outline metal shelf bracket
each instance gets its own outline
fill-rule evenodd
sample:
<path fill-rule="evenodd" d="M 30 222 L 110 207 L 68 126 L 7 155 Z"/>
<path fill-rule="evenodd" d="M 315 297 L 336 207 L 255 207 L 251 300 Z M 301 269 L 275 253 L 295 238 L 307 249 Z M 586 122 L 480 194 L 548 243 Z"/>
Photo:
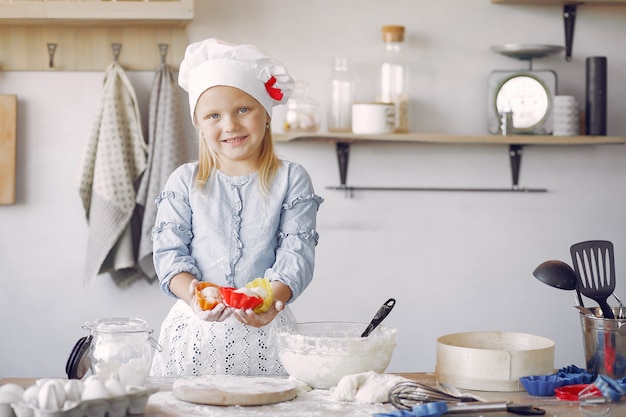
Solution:
<path fill-rule="evenodd" d="M 519 178 L 521 166 L 521 160 L 523 152 L 523 146 L 516 144 L 509 145 L 509 155 L 511 171 L 512 187 L 508 188 L 483 188 L 461 187 L 373 187 L 361 186 L 355 187 L 347 185 L 347 177 L 350 148 L 350 143 L 342 142 L 336 142 L 336 151 L 339 170 L 340 182 L 340 186 L 332 186 L 326 187 L 327 189 L 344 191 L 346 197 L 353 197 L 354 191 L 434 191 L 461 192 L 546 192 L 546 188 L 525 188 L 519 187 Z"/>
<path fill-rule="evenodd" d="M 574 33 L 575 24 L 576 18 L 577 7 L 579 3 L 574 3 L 572 4 L 565 4 L 563 7 L 563 12 L 565 35 L 565 58 L 567 62 L 571 61 L 572 57 L 572 52 Z"/>
<path fill-rule="evenodd" d="M 350 144 L 348 143 L 336 142 L 336 151 L 338 162 L 340 178 L 340 184 L 343 186 L 346 186 L 348 165 L 349 160 Z"/>
<path fill-rule="evenodd" d="M 509 146 L 509 154 L 511 171 L 512 185 L 513 189 L 519 188 L 519 177 L 521 165 L 521 160 L 523 152 L 523 147 L 520 145 L 513 144 Z"/>

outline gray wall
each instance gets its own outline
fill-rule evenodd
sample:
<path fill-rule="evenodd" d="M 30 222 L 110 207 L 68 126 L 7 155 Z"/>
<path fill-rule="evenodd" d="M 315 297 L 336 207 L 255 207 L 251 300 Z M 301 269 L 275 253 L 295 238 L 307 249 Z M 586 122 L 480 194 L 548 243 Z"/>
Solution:
<path fill-rule="evenodd" d="M 386 323 L 398 328 L 398 344 L 389 371 L 429 371 L 434 369 L 436 340 L 441 335 L 459 331 L 492 330 L 528 332 L 552 338 L 556 343 L 555 366 L 584 365 L 581 333 L 572 293 L 547 287 L 533 278 L 532 270 L 546 259 L 569 260 L 569 245 L 588 239 L 611 239 L 617 248 L 618 294 L 625 299 L 626 243 L 626 147 L 622 145 L 582 146 L 526 146 L 520 182 L 524 186 L 549 188 L 546 194 L 476 193 L 357 192 L 352 199 L 325 187 L 339 184 L 335 152 L 332 144 L 299 143 L 277 145 L 281 156 L 301 163 L 309 170 L 318 192 L 326 199 L 319 212 L 319 241 L 315 281 L 293 307 L 299 320 L 368 320 L 387 298 L 394 296 L 398 303 Z M 74 179 L 100 98 L 102 73 L 0 72 L 0 92 L 19 95 L 17 205 L 0 207 L 0 376 L 62 376 L 66 359 L 76 339 L 86 334 L 80 324 L 103 317 L 132 316 L 145 318 L 156 331 L 172 302 L 153 285 L 141 282 L 120 291 L 107 276 L 98 277 L 89 287 L 83 284 L 87 228 Z M 250 42 L 284 61 L 295 78 L 309 81 L 313 97 L 325 107 L 331 57 L 348 56 L 354 61 L 359 100 L 374 97 L 374 62 L 380 43 L 380 25 L 401 23 L 407 27 L 412 69 L 412 132 L 486 134 L 487 79 L 491 70 L 525 68 L 525 64 L 489 51 L 491 45 L 505 43 L 564 44 L 562 9 L 557 6 L 501 6 L 485 0 L 341 0 L 298 0 L 222 1 L 196 1 L 196 18 L 188 27 L 191 41 L 215 36 L 234 42 Z M 355 186 L 510 186 L 507 146 L 503 145 L 360 144 L 352 146 L 348 182 Z M 534 68 L 552 68 L 558 73 L 560 94 L 572 94 L 584 103 L 585 57 L 599 55 L 609 57 L 609 135 L 626 136 L 626 56 L 622 45 L 626 35 L 626 7 L 579 7 L 572 63 L 566 63 L 562 55 L 535 60 Z M 130 73 L 145 113 L 153 72 Z M 272 122 L 276 131 L 280 126 L 280 109 Z"/>

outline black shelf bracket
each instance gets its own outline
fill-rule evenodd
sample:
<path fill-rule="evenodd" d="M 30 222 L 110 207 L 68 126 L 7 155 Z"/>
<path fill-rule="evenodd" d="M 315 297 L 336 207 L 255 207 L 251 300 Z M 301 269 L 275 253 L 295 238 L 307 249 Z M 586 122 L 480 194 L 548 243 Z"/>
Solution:
<path fill-rule="evenodd" d="M 576 18 L 577 6 L 582 3 L 573 3 L 571 4 L 565 4 L 563 7 L 563 14 L 565 34 L 565 58 L 567 62 L 571 61 L 572 57 L 572 51 Z"/>
<path fill-rule="evenodd" d="M 509 153 L 511 172 L 512 185 L 513 189 L 518 188 L 519 181 L 519 177 L 521 165 L 521 160 L 523 153 L 523 149 L 522 145 L 511 144 L 513 145 L 509 145 Z"/>
<path fill-rule="evenodd" d="M 486 187 L 484 188 L 478 187 L 391 187 L 347 186 L 347 176 L 350 151 L 350 143 L 342 142 L 336 142 L 336 151 L 339 170 L 340 182 L 340 186 L 328 186 L 327 189 L 344 191 L 346 197 L 352 197 L 355 191 L 434 191 L 457 192 L 528 192 L 536 193 L 539 192 L 547 192 L 546 188 L 531 188 L 519 187 L 519 179 L 523 149 L 523 145 L 513 144 L 509 145 L 509 157 L 510 161 L 512 185 L 510 188 L 502 187 Z"/>
<path fill-rule="evenodd" d="M 340 177 L 340 184 L 345 187 L 347 180 L 347 174 L 349 158 L 350 148 L 350 143 L 336 142 L 336 151 L 338 162 L 339 171 Z"/>

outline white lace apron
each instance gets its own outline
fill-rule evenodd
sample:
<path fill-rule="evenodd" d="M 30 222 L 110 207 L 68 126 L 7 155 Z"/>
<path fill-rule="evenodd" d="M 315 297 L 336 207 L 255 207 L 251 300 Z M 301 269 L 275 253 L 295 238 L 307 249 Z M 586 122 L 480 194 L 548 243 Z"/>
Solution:
<path fill-rule="evenodd" d="M 151 372 L 151 376 L 162 377 L 212 375 L 287 375 L 278 357 L 273 340 L 273 329 L 283 325 L 295 323 L 295 319 L 288 306 L 269 324 L 261 328 L 252 327 L 241 323 L 233 316 L 222 322 L 207 322 L 199 319 L 184 301 L 179 300 L 174 305 L 163 322 L 158 341 L 163 350 L 155 352 Z"/>

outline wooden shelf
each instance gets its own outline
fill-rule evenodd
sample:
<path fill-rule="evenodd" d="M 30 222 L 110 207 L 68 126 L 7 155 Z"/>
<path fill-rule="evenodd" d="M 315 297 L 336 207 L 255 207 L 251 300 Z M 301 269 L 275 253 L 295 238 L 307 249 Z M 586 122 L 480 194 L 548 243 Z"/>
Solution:
<path fill-rule="evenodd" d="M 541 135 L 513 135 L 509 136 L 491 135 L 458 135 L 431 133 L 386 134 L 378 135 L 357 135 L 350 133 L 313 133 L 292 132 L 274 134 L 275 142 L 307 142 L 354 143 L 358 142 L 419 143 L 465 144 L 524 145 L 587 145 L 610 144 L 626 144 L 626 138 L 615 136 L 563 136 Z"/>
<path fill-rule="evenodd" d="M 153 24 L 184 25 L 188 24 L 194 17 L 194 7 L 193 0 L 94 0 L 0 0 L 0 24 L 81 24 L 104 23 L 114 25 L 121 25 L 131 23 Z"/>
<path fill-rule="evenodd" d="M 557 0 L 491 0 L 492 3 L 500 4 L 523 5 L 563 5 L 574 4 L 597 5 L 626 5 L 626 0 Z"/>
<path fill-rule="evenodd" d="M 509 136 L 487 135 L 414 134 L 357 135 L 350 133 L 313 133 L 291 132 L 274 134 L 274 142 L 283 143 L 312 142 L 335 143 L 340 181 L 340 185 L 327 187 L 329 189 L 344 191 L 347 196 L 351 196 L 356 191 L 421 191 L 454 192 L 546 192 L 546 188 L 533 188 L 519 187 L 518 182 L 524 145 L 591 145 L 622 144 L 626 142 L 625 137 L 609 136 L 563 136 L 513 135 Z M 507 145 L 510 162 L 512 187 L 499 188 L 477 187 L 430 187 L 362 186 L 356 187 L 347 185 L 347 176 L 350 148 L 352 143 L 428 143 L 451 144 L 474 144 Z"/>

